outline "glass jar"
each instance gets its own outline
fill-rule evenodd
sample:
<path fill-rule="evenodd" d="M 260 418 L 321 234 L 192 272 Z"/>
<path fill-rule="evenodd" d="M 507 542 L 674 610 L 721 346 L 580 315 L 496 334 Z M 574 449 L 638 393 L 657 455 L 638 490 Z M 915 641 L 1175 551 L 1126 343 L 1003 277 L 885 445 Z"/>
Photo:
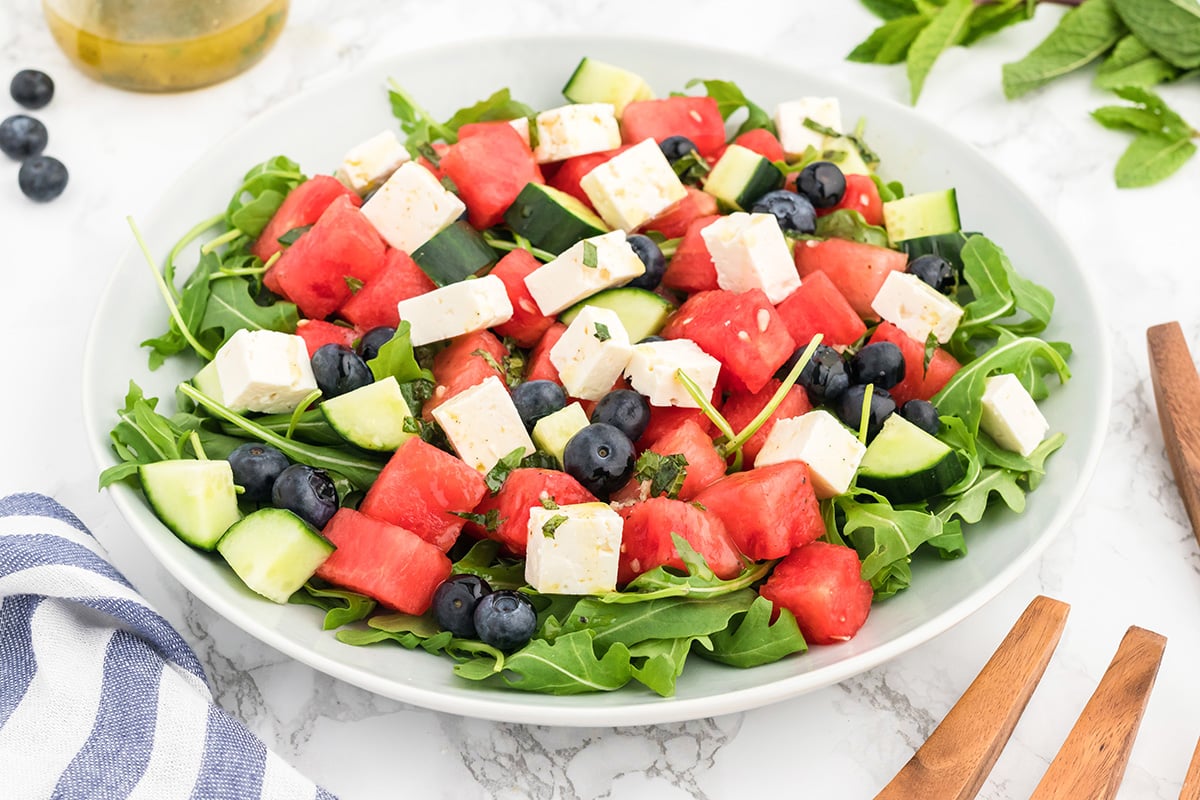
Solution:
<path fill-rule="evenodd" d="M 150 92 L 164 92 L 191 89 L 225 80 L 252 66 L 269 50 L 282 30 L 287 14 L 289 0 L 43 0 L 44 14 L 55 40 L 76 66 L 90 76 L 118 88 Z"/>

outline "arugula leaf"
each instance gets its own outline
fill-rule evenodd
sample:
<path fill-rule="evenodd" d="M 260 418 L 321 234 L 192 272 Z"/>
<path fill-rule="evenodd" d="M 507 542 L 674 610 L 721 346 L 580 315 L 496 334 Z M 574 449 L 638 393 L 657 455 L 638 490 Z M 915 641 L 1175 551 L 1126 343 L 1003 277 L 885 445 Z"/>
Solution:
<path fill-rule="evenodd" d="M 195 331 L 201 326 L 211 290 L 210 283 L 211 276 L 217 273 L 221 265 L 221 257 L 214 252 L 202 255 L 195 269 L 184 284 L 177 303 L 181 318 L 188 331 Z M 142 341 L 139 346 L 151 348 L 149 364 L 151 370 L 157 369 L 169 357 L 182 352 L 190 346 L 175 318 L 171 316 L 167 332 L 155 338 Z"/>
<path fill-rule="evenodd" d="M 618 644 L 627 646 L 652 638 L 674 638 L 710 634 L 725 629 L 732 617 L 747 610 L 758 595 L 753 589 L 740 589 L 734 592 L 712 597 L 664 597 L 633 604 L 606 603 L 601 598 L 585 597 L 579 600 L 570 616 L 563 623 L 563 634 L 584 630 L 594 631 L 595 645 L 602 649 Z"/>
<path fill-rule="evenodd" d="M 681 182 L 689 185 L 700 186 L 704 178 L 711 170 L 708 161 L 695 150 L 691 150 L 671 163 L 672 169 Z"/>
<path fill-rule="evenodd" d="M 1021 60 L 1005 64 L 1002 69 L 1003 86 L 1006 97 L 1013 99 L 1041 86 L 1058 77 L 1088 64 L 1108 51 L 1128 32 L 1114 9 L 1111 0 L 1087 0 L 1083 4 L 1067 13 L 1048 37 Z"/>
<path fill-rule="evenodd" d="M 817 218 L 815 236 L 822 238 L 837 238 L 886 248 L 891 245 L 887 232 L 881 227 L 869 224 L 858 210 L 850 209 L 840 209 L 829 214 Z"/>
<path fill-rule="evenodd" d="M 499 460 L 485 476 L 485 482 L 492 495 L 498 492 L 512 471 L 520 467 L 526 451 L 523 446 L 514 449 Z"/>
<path fill-rule="evenodd" d="M 695 636 L 670 639 L 652 639 L 637 643 L 629 647 L 632 668 L 631 677 L 665 698 L 675 695 L 676 682 L 683 669 L 694 642 L 699 644 L 701 649 L 711 648 L 711 640 L 705 636 Z"/>
<path fill-rule="evenodd" d="M 648 497 L 664 495 L 672 499 L 676 499 L 686 479 L 687 471 L 687 463 L 686 456 L 680 453 L 665 456 L 648 449 L 637 459 L 634 470 L 634 477 L 641 482 L 649 482 Z"/>
<path fill-rule="evenodd" d="M 1094 83 L 1098 88 L 1111 89 L 1127 86 L 1139 86 L 1146 87 L 1174 79 L 1179 76 L 1180 70 L 1156 54 L 1134 35 L 1127 35 L 1119 41 L 1098 69 Z"/>
<path fill-rule="evenodd" d="M 923 510 L 911 509 L 896 509 L 881 496 L 871 493 L 872 502 L 863 502 L 849 495 L 835 498 L 834 503 L 846 518 L 839 533 L 856 549 L 863 560 L 862 578 L 871 582 L 877 597 L 881 599 L 907 587 L 911 574 L 908 563 L 911 556 L 919 546 L 945 533 L 942 519 Z"/>
<path fill-rule="evenodd" d="M 457 574 L 472 574 L 485 579 L 493 589 L 515 589 L 525 585 L 524 574 L 524 562 L 519 560 L 499 558 L 501 546 L 499 542 L 489 539 L 479 539 L 466 554 L 452 565 L 452 573 Z"/>
<path fill-rule="evenodd" d="M 100 475 L 99 488 L 103 489 L 113 483 L 136 476 L 138 465 L 181 458 L 182 454 L 179 442 L 186 433 L 156 412 L 158 398 L 146 398 L 140 387 L 131 380 L 124 407 L 118 411 L 118 422 L 109 434 L 114 450 L 123 463 L 105 469 Z"/>
<path fill-rule="evenodd" d="M 240 230 L 248 236 L 255 237 L 261 230 L 256 232 L 240 227 L 234 219 L 238 219 L 257 224 L 265 210 L 278 199 L 278 204 L 293 189 L 307 179 L 297 163 L 280 154 L 255 165 L 246 172 L 241 184 L 233 194 L 226 208 L 225 219 L 231 228 Z M 278 208 L 277 203 L 271 213 Z M 268 200 L 262 200 L 265 194 Z M 243 209 L 247 210 L 239 217 Z"/>
<path fill-rule="evenodd" d="M 306 582 L 302 587 L 290 596 L 288 603 L 312 605 L 327 611 L 322 625 L 324 630 L 331 630 L 364 619 L 372 613 L 376 606 L 376 601 L 364 595 L 343 589 L 318 587 Z"/>
<path fill-rule="evenodd" d="M 375 358 L 368 360 L 367 365 L 371 370 L 376 381 L 381 380 L 390 375 L 403 385 L 412 381 L 423 380 L 433 383 L 433 374 L 418 364 L 412 343 L 410 323 L 406 320 L 401 320 L 390 340 L 381 346 Z M 414 409 L 410 403 L 410 409 L 415 414 L 419 414 L 419 406 Z"/>
<path fill-rule="evenodd" d="M 502 679 L 509 688 L 562 695 L 615 690 L 628 683 L 632 675 L 629 649 L 620 643 L 607 647 L 602 658 L 597 658 L 593 640 L 596 631 L 589 629 L 566 633 L 551 642 L 541 639 L 533 639 L 527 646 L 504 658 Z M 455 670 L 460 676 L 469 677 L 456 666 Z"/>
<path fill-rule="evenodd" d="M 471 123 L 495 121 L 505 121 L 525 117 L 535 116 L 535 110 L 524 103 L 513 99 L 509 88 L 501 88 L 486 98 L 455 112 L 443 126 L 456 134 L 462 126 Z"/>
<path fill-rule="evenodd" d="M 684 88 L 691 88 L 698 85 L 703 85 L 708 96 L 715 100 L 722 118 L 727 121 L 737 112 L 742 109 L 746 109 L 747 115 L 735 133 L 735 137 L 750 130 L 765 129 L 774 134 L 776 133 L 775 125 L 770 116 L 765 110 L 748 99 L 739 87 L 732 81 L 696 78 L 687 82 Z"/>
<path fill-rule="evenodd" d="M 215 353 L 238 329 L 269 330 L 291 333 L 295 331 L 299 318 L 298 308 L 292 303 L 280 300 L 268 306 L 259 306 L 250 294 L 251 284 L 243 279 L 211 280 L 209 297 L 197 333 L 206 345 L 211 345 Z"/>
<path fill-rule="evenodd" d="M 749 563 L 740 575 L 728 580 L 719 579 L 707 565 L 703 558 L 687 541 L 677 534 L 671 534 L 676 551 L 685 565 L 686 574 L 682 574 L 665 567 L 659 567 L 639 575 L 627 584 L 624 591 L 605 594 L 596 598 L 600 603 L 621 605 L 642 603 L 664 598 L 682 597 L 712 598 L 736 592 L 753 585 L 768 575 L 775 562 Z"/>
<path fill-rule="evenodd" d="M 1140 41 L 1175 66 L 1184 69 L 1200 67 L 1200 5 L 1193 0 L 1112 0 L 1113 6 L 1125 24 Z"/>
<path fill-rule="evenodd" d="M 892 18 L 877 28 L 861 43 L 854 48 L 846 57 L 849 61 L 861 63 L 894 64 L 904 62 L 915 38 L 929 23 L 929 19 L 918 13 L 908 15 Z"/>
<path fill-rule="evenodd" d="M 948 0 L 929 23 L 917 34 L 907 52 L 906 58 L 907 72 L 910 83 L 910 102 L 915 105 L 921 93 L 926 78 L 938 58 L 946 49 L 959 43 L 966 34 L 969 20 L 977 7 L 972 0 Z"/>
<path fill-rule="evenodd" d="M 772 623 L 773 603 L 760 595 L 753 602 L 750 607 L 740 618 L 736 618 L 727 628 L 711 635 L 711 651 L 697 650 L 698 654 L 705 658 L 733 666 L 746 668 L 774 662 L 785 656 L 807 650 L 807 645 L 799 629 L 794 615 L 787 609 L 780 609 L 776 620 Z"/>
<path fill-rule="evenodd" d="M 285 195 L 273 189 L 267 189 L 252 200 L 242 205 L 230 215 L 230 223 L 248 237 L 257 238 L 270 221 L 285 199 Z"/>
<path fill-rule="evenodd" d="M 876 174 L 872 174 L 870 177 L 875 184 L 881 198 L 882 202 L 889 202 L 893 200 L 899 199 L 905 196 L 904 188 L 901 182 L 895 181 L 886 182 Z"/>

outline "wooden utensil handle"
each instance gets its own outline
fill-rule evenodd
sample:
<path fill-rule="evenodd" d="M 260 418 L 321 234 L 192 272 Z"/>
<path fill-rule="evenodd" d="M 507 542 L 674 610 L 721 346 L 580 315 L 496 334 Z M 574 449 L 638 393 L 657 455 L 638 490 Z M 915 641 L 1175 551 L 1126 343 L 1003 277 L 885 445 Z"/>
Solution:
<path fill-rule="evenodd" d="M 1165 445 L 1176 483 L 1196 537 L 1200 542 L 1200 379 L 1181 328 L 1176 321 L 1149 327 L 1147 334 L 1151 376 Z"/>
<path fill-rule="evenodd" d="M 1180 800 L 1200 800 L 1200 741 L 1198 741 L 1194 752 L 1186 775 L 1184 779 L 1180 796 Z"/>

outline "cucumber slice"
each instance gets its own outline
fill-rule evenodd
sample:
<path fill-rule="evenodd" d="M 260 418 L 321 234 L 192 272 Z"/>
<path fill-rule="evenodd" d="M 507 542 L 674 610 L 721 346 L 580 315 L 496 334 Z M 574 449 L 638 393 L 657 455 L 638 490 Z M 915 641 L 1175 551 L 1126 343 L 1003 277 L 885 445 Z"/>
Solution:
<path fill-rule="evenodd" d="M 395 377 L 389 375 L 383 379 L 322 402 L 319 407 L 329 425 L 348 442 L 364 449 L 374 451 L 393 451 L 415 434 L 404 431 L 404 421 L 412 415 Z"/>
<path fill-rule="evenodd" d="M 857 485 L 881 493 L 894 503 L 916 502 L 942 493 L 965 475 L 965 468 L 961 458 L 952 448 L 897 414 L 892 414 L 885 421 L 880 431 L 868 447 L 860 465 L 857 476 Z"/>
<path fill-rule="evenodd" d="M 870 176 L 873 172 L 864 160 L 858 147 L 848 138 L 843 136 L 838 138 L 830 138 L 825 147 L 825 152 L 835 154 L 833 159 L 844 175 L 856 174 Z"/>
<path fill-rule="evenodd" d="M 498 253 L 487 244 L 482 235 L 466 221 L 458 220 L 437 234 L 412 252 L 411 257 L 428 277 L 439 287 L 458 282 L 477 274 L 498 260 Z"/>
<path fill-rule="evenodd" d="M 309 579 L 334 550 L 335 546 L 292 512 L 275 508 L 263 508 L 250 514 L 232 526 L 216 545 L 216 549 L 249 588 L 281 605 Z"/>
<path fill-rule="evenodd" d="M 559 410 L 542 418 L 535 424 L 531 434 L 533 442 L 538 449 L 552 454 L 562 466 L 564 452 L 567 442 L 590 423 L 586 413 L 578 402 L 574 402 Z"/>
<path fill-rule="evenodd" d="M 635 287 L 620 287 L 602 291 L 570 307 L 560 315 L 560 322 L 569 325 L 585 306 L 593 306 L 614 311 L 628 334 L 630 342 L 637 342 L 646 337 L 657 333 L 663 328 L 669 315 L 676 307 L 671 302 L 651 291 Z"/>
<path fill-rule="evenodd" d="M 228 462 L 223 460 L 198 460 L 185 459 L 163 461 L 140 466 L 138 472 L 144 494 L 160 520 L 182 540 L 196 548 L 212 551 L 226 530 L 240 518 L 232 470 Z"/>
<path fill-rule="evenodd" d="M 219 402 L 224 402 L 215 361 L 211 361 L 195 374 L 191 381 L 197 390 Z"/>
<path fill-rule="evenodd" d="M 620 116 L 628 103 L 635 101 L 653 99 L 655 94 L 648 83 L 639 75 L 610 64 L 585 57 L 580 62 L 561 91 L 571 103 L 609 103 L 614 106 L 616 115 Z"/>
<path fill-rule="evenodd" d="M 530 240 L 533 246 L 557 255 L 583 239 L 606 233 L 609 229 L 602 219 L 578 199 L 552 187 L 539 184 L 529 183 L 523 188 L 505 214 L 505 223 L 516 233 Z"/>
<path fill-rule="evenodd" d="M 766 158 L 747 148 L 734 144 L 728 146 L 709 174 L 702 189 L 729 208 L 745 211 L 763 194 L 781 188 L 784 184 L 784 174 Z"/>
<path fill-rule="evenodd" d="M 884 224 L 892 241 L 899 242 L 916 238 L 953 233 L 961 229 L 955 189 L 948 189 L 908 196 L 883 203 Z"/>

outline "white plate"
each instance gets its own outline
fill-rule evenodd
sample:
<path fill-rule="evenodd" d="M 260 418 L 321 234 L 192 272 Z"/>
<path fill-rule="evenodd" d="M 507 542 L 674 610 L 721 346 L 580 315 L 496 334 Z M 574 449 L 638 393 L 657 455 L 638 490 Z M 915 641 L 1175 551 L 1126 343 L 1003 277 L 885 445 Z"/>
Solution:
<path fill-rule="evenodd" d="M 161 257 L 183 232 L 224 205 L 246 168 L 275 154 L 288 154 L 309 173 L 330 172 L 350 146 L 385 128 L 395 128 L 383 86 L 392 75 L 439 118 L 506 85 L 515 97 L 542 109 L 563 103 L 559 90 L 583 54 L 622 65 L 646 77 L 661 95 L 698 76 L 734 80 L 763 107 L 802 95 L 838 95 L 847 122 L 866 116 L 870 143 L 881 155 L 885 176 L 902 180 L 909 192 L 956 187 L 966 227 L 984 232 L 1006 249 L 1019 270 L 1050 287 L 1059 301 L 1049 336 L 1074 343 L 1073 380 L 1043 404 L 1053 429 L 1067 433 L 1067 445 L 1051 459 L 1049 474 L 1021 516 L 998 510 L 968 532 L 969 556 L 957 561 L 917 560 L 912 589 L 875 606 L 866 625 L 854 640 L 746 671 L 690 659 L 674 698 L 662 699 L 638 684 L 614 693 L 559 698 L 484 687 L 453 677 L 450 660 L 388 646 L 350 647 L 320 628 L 317 608 L 275 605 L 250 593 L 221 561 L 190 549 L 161 526 L 138 493 L 122 485 L 113 489 L 114 499 L 137 535 L 172 574 L 207 605 L 265 643 L 321 671 L 380 694 L 439 711 L 505 721 L 581 726 L 644 724 L 699 718 L 762 706 L 846 679 L 915 647 L 972 614 L 1026 569 L 1067 521 L 1096 465 L 1107 420 L 1111 379 L 1107 340 L 1088 281 L 1060 236 L 1017 187 L 975 151 L 906 108 L 874 98 L 821 76 L 731 53 L 657 40 L 561 38 L 472 42 L 401 55 L 318 87 L 265 113 L 203 157 L 167 193 L 141 225 L 153 253 Z M 161 332 L 168 318 L 141 257 L 132 247 L 115 271 L 92 328 L 84 366 L 85 412 L 94 453 L 102 468 L 114 462 L 107 436 L 131 378 L 169 404 L 175 382 L 188 378 L 195 365 L 170 364 L 151 374 L 139 342 Z"/>

